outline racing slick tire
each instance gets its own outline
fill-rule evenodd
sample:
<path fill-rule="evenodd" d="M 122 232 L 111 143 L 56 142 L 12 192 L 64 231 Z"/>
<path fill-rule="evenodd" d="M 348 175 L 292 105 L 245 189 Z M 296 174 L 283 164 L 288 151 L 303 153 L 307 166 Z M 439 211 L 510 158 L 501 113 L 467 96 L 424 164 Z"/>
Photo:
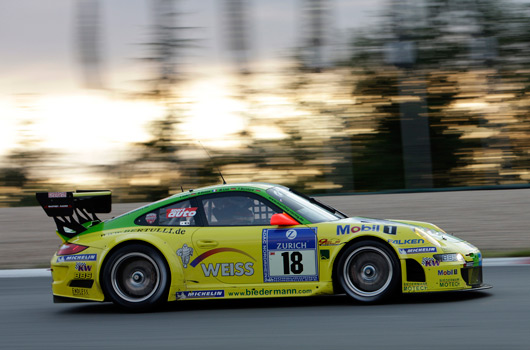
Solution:
<path fill-rule="evenodd" d="M 381 302 L 395 295 L 400 287 L 401 277 L 399 262 L 394 253 L 385 245 L 379 242 L 370 240 L 358 242 L 348 247 L 339 259 L 337 275 L 341 286 L 348 295 L 355 300 L 367 303 L 374 303 Z"/>
<path fill-rule="evenodd" d="M 149 246 L 138 244 L 131 244 L 118 249 L 110 255 L 103 269 L 100 280 L 102 281 L 102 288 L 106 296 L 115 304 L 126 309 L 136 311 L 142 311 L 153 308 L 158 306 L 167 300 L 169 285 L 169 274 L 167 265 L 164 259 L 158 251 Z"/>

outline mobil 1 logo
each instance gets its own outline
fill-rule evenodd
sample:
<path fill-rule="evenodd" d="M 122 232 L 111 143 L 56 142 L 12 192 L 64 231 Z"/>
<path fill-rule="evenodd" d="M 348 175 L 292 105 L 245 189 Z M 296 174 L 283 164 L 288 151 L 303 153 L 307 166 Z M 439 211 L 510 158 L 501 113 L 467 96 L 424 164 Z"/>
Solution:
<path fill-rule="evenodd" d="M 318 273 L 317 244 L 316 229 L 308 228 L 292 228 L 288 229 L 264 229 L 262 236 L 264 282 L 291 282 L 318 281 Z"/>

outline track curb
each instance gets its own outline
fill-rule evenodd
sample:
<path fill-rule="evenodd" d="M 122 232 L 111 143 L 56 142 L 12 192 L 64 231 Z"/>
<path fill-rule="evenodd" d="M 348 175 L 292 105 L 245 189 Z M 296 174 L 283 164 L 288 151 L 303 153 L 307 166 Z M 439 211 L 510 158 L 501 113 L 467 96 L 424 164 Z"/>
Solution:
<path fill-rule="evenodd" d="M 41 277 L 51 277 L 51 271 L 48 267 L 48 269 L 18 269 L 0 270 L 0 278 L 18 278 Z M 488 258 L 483 260 L 483 266 L 488 267 L 516 266 L 530 265 L 530 257 L 522 257 L 518 258 Z"/>

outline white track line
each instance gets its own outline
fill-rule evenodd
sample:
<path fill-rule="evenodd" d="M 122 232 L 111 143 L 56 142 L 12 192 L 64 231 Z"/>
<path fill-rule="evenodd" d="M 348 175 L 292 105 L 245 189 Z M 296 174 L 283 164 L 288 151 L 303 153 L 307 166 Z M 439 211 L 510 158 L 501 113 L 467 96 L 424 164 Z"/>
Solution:
<path fill-rule="evenodd" d="M 51 273 L 50 269 L 14 269 L 10 270 L 0 270 L 0 278 L 9 278 L 30 277 L 51 277 Z"/>
<path fill-rule="evenodd" d="M 14 269 L 10 270 L 0 270 L 0 278 L 12 278 L 35 277 L 51 277 L 51 273 L 50 269 Z M 487 267 L 510 266 L 517 266 L 530 265 L 530 257 L 523 257 L 521 258 L 488 258 L 483 260 L 483 266 Z"/>
<path fill-rule="evenodd" d="M 484 259 L 483 262 L 483 266 L 513 266 L 517 265 L 521 266 L 530 264 L 530 257 L 523 257 L 519 258 L 492 258 Z"/>

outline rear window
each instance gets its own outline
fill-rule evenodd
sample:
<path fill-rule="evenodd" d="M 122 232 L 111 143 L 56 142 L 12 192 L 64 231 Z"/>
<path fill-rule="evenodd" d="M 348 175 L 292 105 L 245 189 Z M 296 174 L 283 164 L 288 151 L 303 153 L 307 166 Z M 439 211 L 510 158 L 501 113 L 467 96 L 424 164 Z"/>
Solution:
<path fill-rule="evenodd" d="M 188 200 L 174 203 L 157 209 L 141 216 L 134 222 L 138 225 L 149 226 L 196 226 L 196 217 L 198 208 L 191 206 L 191 202 Z"/>

